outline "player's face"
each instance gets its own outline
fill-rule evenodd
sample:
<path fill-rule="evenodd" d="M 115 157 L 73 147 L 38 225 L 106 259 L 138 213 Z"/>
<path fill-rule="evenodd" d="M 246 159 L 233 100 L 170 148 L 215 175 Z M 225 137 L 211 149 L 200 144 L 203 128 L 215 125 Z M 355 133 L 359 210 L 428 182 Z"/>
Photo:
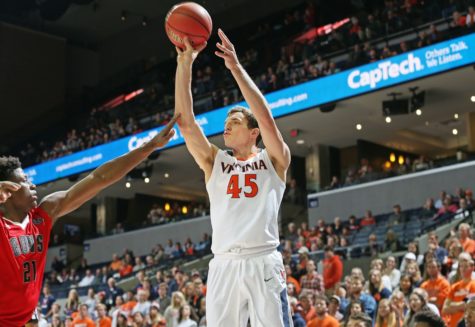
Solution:
<path fill-rule="evenodd" d="M 250 143 L 254 144 L 255 140 L 252 135 L 255 131 L 248 128 L 247 123 L 247 118 L 241 112 L 237 112 L 228 116 L 225 122 L 224 139 L 226 147 L 233 149 L 236 148 L 248 145 Z"/>
<path fill-rule="evenodd" d="M 36 186 L 29 181 L 28 177 L 21 168 L 17 168 L 10 179 L 10 181 L 20 184 L 21 188 L 17 191 L 12 193 L 12 196 L 6 201 L 15 207 L 27 210 L 29 210 L 37 206 L 37 197 Z"/>

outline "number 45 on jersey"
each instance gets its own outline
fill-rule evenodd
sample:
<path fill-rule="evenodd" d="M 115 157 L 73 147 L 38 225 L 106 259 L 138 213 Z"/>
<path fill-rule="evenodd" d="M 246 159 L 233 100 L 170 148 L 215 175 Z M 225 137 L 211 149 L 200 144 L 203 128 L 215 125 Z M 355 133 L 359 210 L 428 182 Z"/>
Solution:
<path fill-rule="evenodd" d="M 244 174 L 244 183 L 243 187 L 240 187 L 239 180 L 239 174 L 235 174 L 230 176 L 227 188 L 227 194 L 231 195 L 231 198 L 241 198 L 243 194 L 247 198 L 251 198 L 255 197 L 258 193 L 258 187 L 256 183 L 255 184 L 256 178 L 256 174 Z"/>

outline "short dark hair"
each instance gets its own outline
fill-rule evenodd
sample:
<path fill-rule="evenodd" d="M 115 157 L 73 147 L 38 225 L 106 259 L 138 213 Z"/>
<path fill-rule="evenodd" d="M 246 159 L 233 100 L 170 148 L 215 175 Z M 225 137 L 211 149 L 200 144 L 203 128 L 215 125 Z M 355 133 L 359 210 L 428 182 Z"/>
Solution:
<path fill-rule="evenodd" d="M 20 160 L 16 157 L 8 156 L 1 156 L 0 159 L 0 181 L 10 180 L 13 175 L 15 169 L 21 168 L 21 164 Z"/>
<path fill-rule="evenodd" d="M 257 120 L 251 110 L 241 106 L 237 106 L 232 108 L 228 111 L 227 117 L 235 113 L 241 113 L 246 117 L 247 121 L 247 127 L 250 129 L 259 128 Z M 256 146 L 259 144 L 262 138 L 260 132 L 258 136 L 256 139 Z"/>
<path fill-rule="evenodd" d="M 324 248 L 324 252 L 330 252 L 328 251 L 334 252 L 334 250 L 333 246 L 329 245 L 326 245 Z"/>
<path fill-rule="evenodd" d="M 327 305 L 329 304 L 329 300 L 327 296 L 323 295 L 316 295 L 314 299 L 314 303 L 316 303 L 318 301 L 324 301 L 326 304 Z"/>
<path fill-rule="evenodd" d="M 431 310 L 425 310 L 419 312 L 414 315 L 414 322 L 423 322 L 427 323 L 431 326 L 434 327 L 445 327 L 446 325 L 444 321 L 444 320 L 437 315 Z"/>

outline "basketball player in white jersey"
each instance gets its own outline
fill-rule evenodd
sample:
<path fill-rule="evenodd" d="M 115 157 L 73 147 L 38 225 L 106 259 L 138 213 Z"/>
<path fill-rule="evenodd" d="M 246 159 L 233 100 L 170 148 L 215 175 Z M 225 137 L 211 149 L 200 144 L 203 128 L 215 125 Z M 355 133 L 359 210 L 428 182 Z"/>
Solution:
<path fill-rule="evenodd" d="M 250 109 L 239 107 L 230 110 L 225 121 L 224 139 L 226 147 L 232 150 L 232 156 L 209 142 L 195 120 L 191 90 L 192 64 L 197 55 L 206 45 L 199 46 L 195 51 L 187 39 L 186 50 L 178 49 L 175 97 L 175 111 L 181 115 L 178 124 L 188 149 L 204 173 L 211 206 L 211 221 L 213 230 L 212 250 L 215 255 L 209 266 L 208 283 L 206 302 L 207 322 L 209 327 L 245 327 L 249 318 L 252 327 L 283 327 L 292 326 L 287 296 L 285 272 L 281 255 L 276 249 L 279 244 L 278 225 L 278 212 L 285 188 L 286 172 L 290 163 L 290 151 L 276 125 L 266 100 L 239 62 L 233 45 L 221 30 L 217 32 L 221 40 L 217 45 L 216 55 L 222 58 L 236 81 Z M 261 137 L 266 149 L 260 149 L 256 146 Z"/>

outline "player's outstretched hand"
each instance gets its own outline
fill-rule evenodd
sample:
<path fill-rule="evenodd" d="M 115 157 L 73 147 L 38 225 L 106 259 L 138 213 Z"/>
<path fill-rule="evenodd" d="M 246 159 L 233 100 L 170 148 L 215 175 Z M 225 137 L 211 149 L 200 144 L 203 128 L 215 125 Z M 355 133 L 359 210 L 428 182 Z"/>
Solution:
<path fill-rule="evenodd" d="M 206 47 L 207 43 L 206 41 L 195 49 L 192 45 L 188 37 L 184 37 L 185 48 L 184 50 L 178 47 L 175 47 L 178 55 L 177 58 L 178 63 L 182 63 L 181 62 L 186 64 L 191 65 L 201 51 Z"/>
<path fill-rule="evenodd" d="M 6 202 L 8 198 L 12 195 L 13 192 L 17 191 L 22 187 L 18 184 L 13 182 L 7 181 L 0 181 L 0 203 L 2 203 Z"/>
<path fill-rule="evenodd" d="M 173 128 L 174 125 L 179 118 L 181 114 L 178 114 L 173 117 L 161 131 L 152 139 L 147 143 L 147 146 L 150 146 L 154 148 L 154 149 L 164 147 L 174 135 L 175 134 L 175 130 Z"/>
<path fill-rule="evenodd" d="M 239 66 L 239 62 L 234 46 L 222 30 L 218 28 L 218 35 L 221 41 L 221 43 L 218 42 L 216 45 L 219 50 L 214 53 L 219 57 L 223 58 L 225 62 L 226 67 L 231 70 L 235 69 Z"/>

